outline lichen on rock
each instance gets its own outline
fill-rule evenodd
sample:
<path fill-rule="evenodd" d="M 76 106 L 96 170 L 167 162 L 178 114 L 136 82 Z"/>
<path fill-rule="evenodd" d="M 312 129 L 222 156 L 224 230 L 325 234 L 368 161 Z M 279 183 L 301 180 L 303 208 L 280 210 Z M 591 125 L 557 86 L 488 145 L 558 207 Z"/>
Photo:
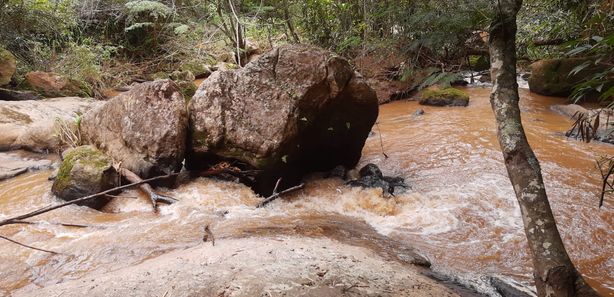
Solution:
<path fill-rule="evenodd" d="M 117 173 L 112 164 L 111 159 L 93 146 L 79 146 L 66 152 L 55 179 L 52 188 L 52 192 L 58 197 L 67 201 L 71 201 L 85 196 L 94 194 L 117 186 L 118 177 Z M 99 198 L 77 204 L 99 209 L 109 201 L 105 198 Z"/>

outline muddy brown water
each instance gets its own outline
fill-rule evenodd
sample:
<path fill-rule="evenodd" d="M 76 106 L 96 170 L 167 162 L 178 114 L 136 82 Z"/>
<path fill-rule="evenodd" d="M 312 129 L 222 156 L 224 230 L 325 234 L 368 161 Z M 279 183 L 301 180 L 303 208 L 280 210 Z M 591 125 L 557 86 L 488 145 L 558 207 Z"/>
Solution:
<path fill-rule="evenodd" d="M 125 192 L 102 212 L 76 206 L 66 207 L 33 219 L 39 225 L 13 225 L 0 227 L 0 234 L 30 245 L 62 253 L 55 255 L 29 250 L 5 241 L 0 241 L 0 294 L 27 290 L 93 274 L 112 271 L 136 264 L 167 252 L 202 244 L 203 225 L 210 224 L 219 245 L 226 238 L 253 238 L 253 244 L 258 244 L 258 237 L 278 234 L 331 238 L 372 249 L 381 254 L 401 258 L 408 252 L 404 246 L 411 246 L 431 261 L 435 271 L 459 277 L 459 281 L 471 283 L 479 287 L 484 275 L 498 275 L 527 284 L 531 284 L 531 265 L 518 207 L 504 167 L 496 139 L 494 119 L 488 101 L 489 89 L 474 88 L 466 90 L 473 96 L 468 108 L 423 107 L 412 101 L 396 102 L 381 106 L 378 124 L 364 149 L 361 165 L 371 162 L 378 164 L 387 175 L 403 175 L 414 189 L 393 198 L 382 198 L 381 190 L 349 188 L 341 180 L 316 178 L 310 180 L 304 190 L 272 203 L 265 209 L 253 209 L 259 200 L 249 189 L 239 184 L 205 179 L 198 179 L 166 192 L 181 201 L 173 205 L 161 207 L 159 214 L 152 213 L 147 200 L 134 190 Z M 529 138 L 541 163 L 548 193 L 559 227 L 572 258 L 587 280 L 605 296 L 614 296 L 614 198 L 610 197 L 599 210 L 597 196 L 599 181 L 594 160 L 598 155 L 614 154 L 614 146 L 597 143 L 587 144 L 565 138 L 562 134 L 572 122 L 550 110 L 549 105 L 561 103 L 561 99 L 544 97 L 521 91 L 523 119 Z M 49 171 L 41 171 L 0 182 L 0 218 L 22 213 L 57 201 L 50 193 Z M 52 223 L 88 224 L 88 228 L 61 227 Z M 416 117 L 411 115 L 420 107 L 426 114 Z"/>

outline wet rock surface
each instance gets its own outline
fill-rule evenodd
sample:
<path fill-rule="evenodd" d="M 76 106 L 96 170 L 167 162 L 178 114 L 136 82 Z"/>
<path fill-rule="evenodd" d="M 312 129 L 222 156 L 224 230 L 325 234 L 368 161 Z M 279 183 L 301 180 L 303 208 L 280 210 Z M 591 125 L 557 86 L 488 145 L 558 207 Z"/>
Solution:
<path fill-rule="evenodd" d="M 570 95 L 575 85 L 599 72 L 605 69 L 601 66 L 590 65 L 574 75 L 570 75 L 570 71 L 588 61 L 587 59 L 581 58 L 560 58 L 558 59 L 544 59 L 531 64 L 531 74 L 528 78 L 529 87 L 531 91 L 542 95 L 553 96 L 566 97 Z"/>
<path fill-rule="evenodd" d="M 66 153 L 52 186 L 52 192 L 58 197 L 66 201 L 70 201 L 115 187 L 118 183 L 118 176 L 116 171 L 112 165 L 112 160 L 94 147 L 92 146 L 81 146 L 70 150 Z M 79 205 L 83 205 L 97 209 L 101 208 L 109 201 L 105 196 L 91 200 L 77 203 Z"/>
<path fill-rule="evenodd" d="M 348 184 L 352 186 L 368 188 L 381 188 L 384 194 L 389 194 L 394 196 L 395 192 L 398 193 L 410 187 L 405 182 L 404 178 L 400 177 L 384 176 L 380 169 L 375 164 L 369 163 L 359 170 L 359 176 L 361 176 L 357 179 L 349 181 Z"/>
<path fill-rule="evenodd" d="M 389 296 L 441 297 L 461 295 L 424 275 L 415 267 L 386 259 L 365 248 L 349 245 L 335 240 L 305 237 L 278 236 L 258 238 L 256 245 L 253 239 L 225 239 L 219 246 L 206 243 L 184 250 L 169 253 L 134 266 L 101 275 L 79 279 L 15 294 L 13 296 L 105 296 L 133 296 L 137 291 L 140 296 L 256 296 L 264 295 L 279 296 Z"/>
<path fill-rule="evenodd" d="M 44 155 L 26 152 L 27 151 L 13 151 L 9 152 L 0 152 L 0 180 L 11 178 L 30 171 L 50 169 L 54 166 L 56 158 L 51 155 Z"/>
<path fill-rule="evenodd" d="M 81 132 L 86 142 L 96 146 L 117 162 L 121 162 L 121 167 L 129 170 L 144 178 L 176 172 L 181 169 L 184 156 L 187 131 L 187 114 L 184 99 L 177 85 L 170 80 L 158 80 L 158 81 L 143 83 L 135 86 L 129 91 L 121 94 L 83 115 L 81 123 Z"/>
<path fill-rule="evenodd" d="M 221 158 L 231 159 L 262 171 L 253 185 L 256 191 L 265 195 L 271 192 L 278 178 L 283 177 L 282 188 L 296 183 L 307 172 L 329 170 L 338 165 L 353 167 L 360 159 L 362 147 L 378 113 L 378 103 L 375 93 L 359 74 L 355 73 L 347 61 L 327 51 L 315 47 L 294 45 L 280 47 L 268 53 L 241 69 L 233 71 L 217 71 L 202 83 L 189 105 L 191 129 L 186 163 L 189 169 L 205 168 Z"/>
<path fill-rule="evenodd" d="M 89 99 L 74 97 L 67 97 L 32 101 L 0 101 L 0 143 L 0 151 L 23 149 L 38 152 L 59 152 L 60 141 L 56 125 L 58 119 L 64 121 L 73 122 L 83 113 L 100 103 Z"/>

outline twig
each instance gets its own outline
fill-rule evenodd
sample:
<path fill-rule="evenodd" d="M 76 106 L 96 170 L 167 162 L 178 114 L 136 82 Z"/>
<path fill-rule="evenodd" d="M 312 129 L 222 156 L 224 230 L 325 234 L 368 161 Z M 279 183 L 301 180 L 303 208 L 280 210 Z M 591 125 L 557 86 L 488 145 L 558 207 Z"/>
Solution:
<path fill-rule="evenodd" d="M 139 197 L 135 196 L 123 196 L 107 194 L 105 196 L 112 198 L 117 198 L 122 199 L 120 198 L 132 199 L 136 199 Z"/>
<path fill-rule="evenodd" d="M 37 225 L 47 224 L 51 225 L 55 225 L 67 227 L 83 228 L 96 227 L 98 226 L 94 226 L 77 224 L 60 223 L 50 222 L 36 221 L 34 222 L 30 221 L 26 221 L 18 220 L 20 221 L 15 221 L 15 224 Z"/>
<path fill-rule="evenodd" d="M 0 235 L 0 239 L 3 239 L 13 243 L 21 246 L 27 248 L 35 250 L 53 254 L 60 254 L 60 253 L 53 251 L 42 249 L 27 245 L 11 239 L 7 237 Z"/>
<path fill-rule="evenodd" d="M 274 188 L 272 193 L 275 194 L 276 194 L 279 186 L 282 179 L 282 177 L 280 177 L 277 181 Z"/>
<path fill-rule="evenodd" d="M 609 183 L 610 176 L 614 176 L 614 157 L 602 157 L 602 159 L 597 161 L 597 166 L 600 172 L 602 179 L 602 188 L 600 193 L 600 197 L 599 208 L 602 208 L 606 194 L 614 191 L 614 185 Z"/>
<path fill-rule="evenodd" d="M 378 130 L 378 132 L 380 143 L 381 150 L 383 155 L 384 155 L 386 159 L 389 158 L 387 154 L 385 153 L 383 145 L 383 141 L 382 139 L 380 127 L 378 122 L 376 122 L 376 126 Z"/>
<path fill-rule="evenodd" d="M 63 203 L 55 205 L 50 205 L 33 211 L 25 214 L 10 218 L 0 221 L 0 226 L 17 223 L 18 221 L 40 215 L 50 211 L 70 205 L 102 196 L 112 192 L 140 185 L 149 182 L 162 179 L 168 178 L 176 175 L 179 173 L 172 173 L 167 175 L 154 177 L 137 182 L 117 187 L 91 195 L 87 196 Z"/>
<path fill-rule="evenodd" d="M 303 182 L 302 184 L 289 188 L 278 193 L 274 193 L 270 196 L 264 200 L 259 203 L 258 203 L 256 207 L 259 208 L 263 207 L 272 201 L 285 194 L 291 192 L 301 189 L 303 189 L 305 185 Z"/>

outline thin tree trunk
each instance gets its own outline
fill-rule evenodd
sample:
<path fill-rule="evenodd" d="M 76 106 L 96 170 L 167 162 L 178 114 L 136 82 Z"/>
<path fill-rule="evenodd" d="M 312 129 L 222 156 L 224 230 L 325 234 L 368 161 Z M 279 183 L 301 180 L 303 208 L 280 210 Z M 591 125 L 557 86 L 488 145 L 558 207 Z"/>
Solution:
<path fill-rule="evenodd" d="M 496 117 L 498 137 L 510 180 L 513 186 L 521 210 L 524 227 L 533 260 L 535 282 L 539 296 L 597 296 L 593 289 L 587 285 L 572 263 L 566 251 L 555 222 L 546 193 L 539 163 L 528 143 L 521 121 L 518 88 L 516 80 L 516 16 L 522 4 L 522 0 L 499 0 L 495 10 L 496 16 L 491 25 L 489 45 L 492 69 L 493 85 L 491 96 L 491 105 Z"/>
<path fill-rule="evenodd" d="M 300 39 L 298 35 L 295 30 L 294 26 L 292 22 L 289 9 L 289 5 L 287 1 L 288 0 L 284 0 L 282 4 L 283 4 L 283 12 L 285 21 L 288 28 L 295 43 L 300 43 Z"/>

